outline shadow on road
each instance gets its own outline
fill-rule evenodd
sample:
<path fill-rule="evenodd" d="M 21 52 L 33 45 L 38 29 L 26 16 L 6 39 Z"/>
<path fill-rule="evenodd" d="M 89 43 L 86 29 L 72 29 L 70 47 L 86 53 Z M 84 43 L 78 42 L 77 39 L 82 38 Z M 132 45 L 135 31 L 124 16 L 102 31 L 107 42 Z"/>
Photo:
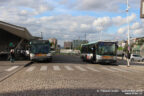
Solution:
<path fill-rule="evenodd" d="M 116 92 L 111 92 L 112 90 L 104 90 L 100 89 L 102 90 L 98 89 L 49 89 L 51 90 L 45 89 L 41 89 L 39 90 L 30 90 L 22 91 L 14 92 L 0 93 L 0 96 L 128 96 L 130 95 L 126 95 L 126 93 L 125 93 L 120 90 L 113 90 L 114 91 Z M 141 92 L 138 93 L 138 95 L 132 95 L 132 94 L 132 92 L 129 93 L 129 92 L 127 93 L 131 94 L 130 96 L 143 96 L 142 94 L 144 94 L 144 91 L 143 93 Z"/>
<path fill-rule="evenodd" d="M 74 64 L 86 64 L 86 62 L 83 62 L 80 58 L 80 56 L 72 55 L 57 55 L 53 56 L 52 64 L 53 63 L 61 63 Z"/>

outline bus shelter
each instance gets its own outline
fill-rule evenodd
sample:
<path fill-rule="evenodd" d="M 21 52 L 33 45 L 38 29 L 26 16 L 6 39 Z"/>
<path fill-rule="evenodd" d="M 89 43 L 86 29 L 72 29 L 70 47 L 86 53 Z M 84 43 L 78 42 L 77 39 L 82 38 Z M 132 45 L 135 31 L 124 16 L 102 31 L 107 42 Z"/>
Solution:
<path fill-rule="evenodd" d="M 22 50 L 26 49 L 27 46 L 29 41 L 33 39 L 35 38 L 29 33 L 29 32 L 26 28 L 18 26 L 11 24 L 1 21 L 0 22 L 0 59 L 5 58 L 7 58 L 10 50 L 10 48 L 12 48 L 16 50 L 24 49 Z"/>

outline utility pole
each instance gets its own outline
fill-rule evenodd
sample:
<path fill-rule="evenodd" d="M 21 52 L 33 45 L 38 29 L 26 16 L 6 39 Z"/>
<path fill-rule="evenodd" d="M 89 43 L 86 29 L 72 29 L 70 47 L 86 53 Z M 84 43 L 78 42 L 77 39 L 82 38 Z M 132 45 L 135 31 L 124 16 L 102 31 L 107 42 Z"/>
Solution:
<path fill-rule="evenodd" d="M 130 64 L 130 57 L 129 59 L 130 55 L 129 57 L 130 53 L 130 31 L 129 18 L 128 19 L 129 13 L 129 4 L 128 0 L 127 1 L 127 10 L 126 8 L 127 18 L 128 30 L 128 52 L 127 56 L 128 54 L 127 58 L 128 56 L 127 61 L 127 65 L 129 68 Z"/>
<path fill-rule="evenodd" d="M 41 31 L 41 39 L 43 39 L 43 33 Z"/>
<path fill-rule="evenodd" d="M 85 42 L 86 40 L 86 31 L 85 33 Z"/>

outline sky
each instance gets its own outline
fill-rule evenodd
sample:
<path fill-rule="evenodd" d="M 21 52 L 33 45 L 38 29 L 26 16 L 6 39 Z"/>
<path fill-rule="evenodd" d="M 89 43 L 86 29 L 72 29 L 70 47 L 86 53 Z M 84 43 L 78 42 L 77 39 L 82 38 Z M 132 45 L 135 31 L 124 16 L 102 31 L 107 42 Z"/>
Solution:
<path fill-rule="evenodd" d="M 44 40 L 45 39 L 52 38 L 56 38 L 58 39 L 58 43 L 62 46 L 64 41 L 70 41 L 78 39 L 80 39 L 84 40 L 85 38 L 85 34 L 87 35 L 86 38 L 89 41 L 96 41 L 100 39 L 105 40 L 126 40 L 127 36 L 128 24 L 127 25 L 126 2 L 128 0 L 1 0 L 0 3 L 0 21 L 9 22 L 7 23 L 15 24 L 19 26 L 26 27 L 33 36 L 40 36 L 42 31 L 43 35 Z M 144 21 L 140 16 L 140 0 L 129 0 L 129 7 L 130 7 L 128 16 L 130 24 L 130 35 L 132 38 L 144 36 Z"/>

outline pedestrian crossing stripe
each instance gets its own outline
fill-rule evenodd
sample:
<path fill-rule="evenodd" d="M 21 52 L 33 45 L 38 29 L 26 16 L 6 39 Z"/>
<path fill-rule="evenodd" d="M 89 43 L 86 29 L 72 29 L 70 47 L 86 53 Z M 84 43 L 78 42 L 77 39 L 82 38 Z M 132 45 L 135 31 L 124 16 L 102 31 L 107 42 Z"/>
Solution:
<path fill-rule="evenodd" d="M 81 71 L 88 71 L 80 66 L 76 66 L 74 67 Z"/>
<path fill-rule="evenodd" d="M 40 71 L 46 71 L 47 70 L 47 66 L 41 66 Z"/>
<path fill-rule="evenodd" d="M 26 70 L 26 72 L 30 72 L 34 70 L 35 68 L 35 66 L 32 66 Z"/>
<path fill-rule="evenodd" d="M 124 66 L 119 66 L 125 70 L 138 73 L 139 71 L 132 69 L 125 68 Z"/>
<path fill-rule="evenodd" d="M 13 70 L 19 67 L 20 66 L 14 66 L 8 69 L 5 70 L 8 71 L 8 72 Z"/>
<path fill-rule="evenodd" d="M 61 70 L 59 66 L 53 66 L 53 69 L 56 71 L 60 71 Z"/>
<path fill-rule="evenodd" d="M 115 72 L 117 71 L 109 68 L 103 67 L 102 69 L 113 72 Z"/>
<path fill-rule="evenodd" d="M 124 72 L 129 72 L 125 70 L 119 68 L 111 67 L 112 69 Z"/>
<path fill-rule="evenodd" d="M 71 71 L 75 70 L 69 66 L 64 66 L 67 70 Z"/>
<path fill-rule="evenodd" d="M 90 71 L 100 72 L 100 71 L 95 69 L 91 67 L 87 67 L 87 69 L 92 70 Z"/>

